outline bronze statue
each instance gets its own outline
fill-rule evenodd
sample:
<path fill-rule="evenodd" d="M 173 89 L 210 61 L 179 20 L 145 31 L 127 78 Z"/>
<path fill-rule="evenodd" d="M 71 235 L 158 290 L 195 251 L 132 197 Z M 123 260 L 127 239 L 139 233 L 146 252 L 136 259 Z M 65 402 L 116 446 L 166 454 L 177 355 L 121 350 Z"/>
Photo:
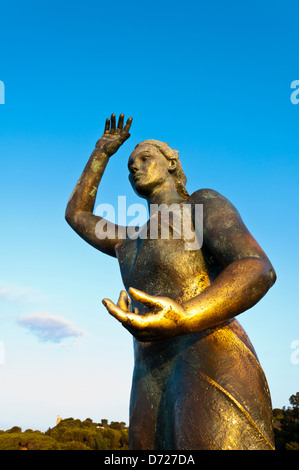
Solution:
<path fill-rule="evenodd" d="M 130 404 L 129 440 L 131 449 L 153 449 L 176 450 L 274 449 L 271 399 L 265 376 L 249 338 L 235 317 L 253 306 L 265 295 L 276 279 L 275 271 L 266 255 L 246 228 L 237 210 L 225 197 L 212 189 L 201 189 L 189 195 L 185 187 L 186 180 L 177 152 L 163 142 L 149 140 L 139 143 L 130 156 L 128 164 L 130 181 L 136 193 L 147 200 L 149 207 L 154 204 L 176 204 L 182 208 L 187 204 L 191 206 L 194 226 L 194 206 L 203 205 L 203 242 L 200 249 L 185 249 L 183 237 L 172 236 L 168 239 L 144 237 L 126 237 L 127 227 L 116 226 L 111 222 L 106 223 L 106 238 L 99 239 L 96 227 L 101 218 L 93 214 L 98 187 L 109 159 L 130 136 L 131 117 L 124 126 L 124 114 L 120 115 L 117 126 L 114 114 L 106 121 L 104 134 L 99 140 L 69 200 L 66 211 L 66 220 L 83 239 L 102 252 L 118 259 L 125 288 L 120 294 L 117 304 L 108 299 L 102 300 L 107 309 L 134 337 L 134 350 L 135 362 Z M 154 213 L 145 226 L 149 231 L 154 220 L 158 218 L 160 230 L 162 222 L 161 213 Z"/>

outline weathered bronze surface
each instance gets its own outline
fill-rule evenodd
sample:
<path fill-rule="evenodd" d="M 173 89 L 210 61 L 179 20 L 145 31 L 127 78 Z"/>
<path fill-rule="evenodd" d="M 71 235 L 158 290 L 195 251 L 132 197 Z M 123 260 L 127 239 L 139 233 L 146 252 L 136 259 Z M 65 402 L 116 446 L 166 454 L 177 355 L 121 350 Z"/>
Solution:
<path fill-rule="evenodd" d="M 189 203 L 193 209 L 196 204 L 203 204 L 203 243 L 201 249 L 185 250 L 184 239 L 173 236 L 168 239 L 135 238 L 118 236 L 126 228 L 107 223 L 107 237 L 100 240 L 96 234 L 96 225 L 101 218 L 93 214 L 98 187 L 109 159 L 130 136 L 131 117 L 124 126 L 124 116 L 120 115 L 117 126 L 115 115 L 106 121 L 104 134 L 99 140 L 69 200 L 66 211 L 66 220 L 83 239 L 106 254 L 118 258 L 125 289 L 120 294 L 117 304 L 108 299 L 102 300 L 107 309 L 134 337 L 135 362 L 130 405 L 130 449 L 196 450 L 241 449 L 274 449 L 271 399 L 265 376 L 249 338 L 235 317 L 255 305 L 275 282 L 276 276 L 270 261 L 245 226 L 237 210 L 225 197 L 212 189 L 201 189 L 189 195 L 185 188 L 186 179 L 176 152 L 164 143 L 151 140 L 142 142 L 133 150 L 128 163 L 131 184 L 138 195 L 146 199 L 150 208 L 152 204 L 179 204 L 180 208 Z M 149 231 L 154 218 L 162 215 L 155 213 L 146 224 Z"/>

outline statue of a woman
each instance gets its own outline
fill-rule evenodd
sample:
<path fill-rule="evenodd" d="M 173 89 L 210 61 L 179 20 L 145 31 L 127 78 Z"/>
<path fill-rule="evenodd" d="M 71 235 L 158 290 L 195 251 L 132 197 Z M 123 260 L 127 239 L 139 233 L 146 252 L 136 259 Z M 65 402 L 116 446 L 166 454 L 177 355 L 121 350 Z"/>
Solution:
<path fill-rule="evenodd" d="M 130 404 L 129 440 L 131 449 L 195 450 L 200 449 L 274 449 L 271 400 L 266 379 L 251 342 L 235 317 L 255 305 L 275 282 L 276 276 L 270 261 L 245 226 L 236 209 L 225 197 L 212 189 L 200 189 L 189 196 L 185 187 L 186 180 L 177 153 L 163 142 L 148 140 L 138 144 L 130 156 L 128 164 L 130 181 L 136 193 L 147 200 L 149 206 L 164 204 L 168 206 L 175 204 L 182 209 L 187 203 L 191 208 L 193 227 L 196 223 L 194 209 L 197 204 L 203 206 L 203 242 L 200 249 L 186 249 L 184 237 L 123 237 L 128 229 L 106 221 L 106 238 L 97 236 L 97 225 L 101 218 L 92 214 L 98 187 L 109 159 L 130 136 L 131 117 L 124 126 L 124 114 L 120 115 L 117 126 L 114 113 L 106 122 L 104 134 L 99 140 L 69 200 L 66 211 L 66 220 L 83 239 L 106 254 L 118 258 L 125 290 L 121 291 L 117 305 L 107 299 L 102 300 L 107 309 L 134 337 L 135 362 Z M 146 224 L 149 234 L 152 222 L 162 224 L 161 214 L 154 212 Z"/>

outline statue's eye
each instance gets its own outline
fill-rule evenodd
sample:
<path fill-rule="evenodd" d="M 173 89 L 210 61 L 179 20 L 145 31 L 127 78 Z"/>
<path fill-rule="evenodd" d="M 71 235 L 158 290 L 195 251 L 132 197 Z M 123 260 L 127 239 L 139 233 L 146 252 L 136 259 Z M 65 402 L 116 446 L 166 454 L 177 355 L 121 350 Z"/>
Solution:
<path fill-rule="evenodd" d="M 145 155 L 144 154 L 141 158 L 142 161 L 146 161 L 148 158 L 149 157 Z"/>

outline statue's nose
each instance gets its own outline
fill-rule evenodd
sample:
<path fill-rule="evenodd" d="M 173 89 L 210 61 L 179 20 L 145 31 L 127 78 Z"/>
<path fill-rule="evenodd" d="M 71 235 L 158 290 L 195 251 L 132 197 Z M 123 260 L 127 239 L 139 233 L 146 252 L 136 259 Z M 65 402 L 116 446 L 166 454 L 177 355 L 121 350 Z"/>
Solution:
<path fill-rule="evenodd" d="M 138 166 L 135 164 L 131 164 L 129 168 L 130 172 L 135 173 L 138 171 Z"/>

